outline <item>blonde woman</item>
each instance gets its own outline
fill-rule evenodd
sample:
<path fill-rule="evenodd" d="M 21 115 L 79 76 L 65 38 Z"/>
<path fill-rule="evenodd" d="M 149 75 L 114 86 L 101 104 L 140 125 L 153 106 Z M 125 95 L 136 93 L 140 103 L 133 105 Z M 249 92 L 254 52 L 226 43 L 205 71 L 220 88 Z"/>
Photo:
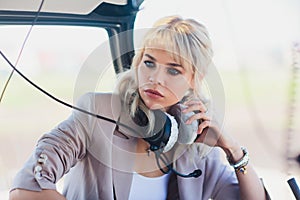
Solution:
<path fill-rule="evenodd" d="M 10 194 L 10 200 L 23 199 L 70 199 L 74 200 L 119 199 L 158 199 L 252 199 L 256 200 L 269 199 L 265 189 L 249 161 L 248 151 L 227 134 L 223 133 L 211 114 L 209 108 L 202 100 L 201 84 L 208 68 L 212 66 L 212 49 L 210 40 L 206 29 L 203 25 L 192 19 L 184 19 L 178 16 L 170 16 L 161 19 L 149 30 L 144 39 L 141 48 L 137 49 L 131 69 L 119 75 L 116 94 L 90 93 L 82 96 L 77 106 L 87 111 L 115 120 L 116 124 L 103 120 L 79 111 L 75 110 L 70 117 L 40 139 L 33 154 L 16 176 Z M 55 183 L 66 174 L 63 194 L 57 193 Z M 223 159 L 227 155 L 227 162 Z"/>

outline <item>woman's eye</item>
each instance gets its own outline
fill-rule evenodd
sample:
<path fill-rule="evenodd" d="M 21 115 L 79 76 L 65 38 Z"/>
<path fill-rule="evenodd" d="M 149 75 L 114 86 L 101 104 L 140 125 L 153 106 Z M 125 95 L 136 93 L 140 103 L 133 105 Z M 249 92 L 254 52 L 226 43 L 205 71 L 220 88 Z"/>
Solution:
<path fill-rule="evenodd" d="M 144 61 L 144 63 L 147 67 L 152 68 L 156 67 L 155 66 L 155 63 L 151 61 Z"/>
<path fill-rule="evenodd" d="M 168 68 L 168 73 L 171 75 L 175 75 L 173 76 L 177 75 L 182 73 L 181 72 L 175 68 Z"/>

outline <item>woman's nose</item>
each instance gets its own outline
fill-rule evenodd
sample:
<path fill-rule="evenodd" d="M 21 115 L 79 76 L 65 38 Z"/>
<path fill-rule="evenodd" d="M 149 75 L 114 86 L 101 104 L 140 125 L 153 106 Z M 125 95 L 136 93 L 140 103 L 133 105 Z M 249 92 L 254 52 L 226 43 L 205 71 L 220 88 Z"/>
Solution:
<path fill-rule="evenodd" d="M 164 71 L 162 66 L 158 67 L 149 74 L 149 81 L 153 83 L 161 84 L 161 86 L 164 82 L 165 77 L 164 75 Z"/>

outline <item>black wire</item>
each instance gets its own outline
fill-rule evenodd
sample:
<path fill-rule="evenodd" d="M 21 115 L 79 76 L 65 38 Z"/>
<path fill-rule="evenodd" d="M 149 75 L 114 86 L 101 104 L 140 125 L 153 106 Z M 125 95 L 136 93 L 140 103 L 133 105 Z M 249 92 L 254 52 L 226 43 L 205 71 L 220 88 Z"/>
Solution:
<path fill-rule="evenodd" d="M 164 156 L 166 155 L 162 153 L 163 149 L 160 149 L 155 151 L 154 150 L 156 162 L 158 167 L 159 167 L 160 171 L 164 173 L 164 174 L 168 174 L 171 169 L 171 167 L 168 163 L 168 161 L 165 161 L 168 159 Z M 168 169 L 167 171 L 164 170 L 160 164 L 159 160 L 160 160 L 164 163 L 162 164 L 165 164 Z M 162 157 L 163 156 L 165 157 Z"/>
<path fill-rule="evenodd" d="M 118 121 L 99 115 L 87 111 L 83 109 L 77 107 L 73 105 L 67 103 L 57 98 L 46 91 L 40 87 L 28 78 L 16 68 L 16 64 L 17 65 L 22 53 L 26 43 L 33 28 L 33 27 L 36 23 L 41 12 L 41 10 L 45 0 L 42 0 L 35 17 L 29 30 L 25 38 L 20 51 L 15 65 L 12 64 L 9 59 L 5 56 L 3 52 L 1 50 L 0 53 L 1 55 L 12 68 L 12 70 L 7 81 L 6 82 L 0 96 L 0 103 L 3 98 L 8 85 L 14 73 L 15 72 L 16 72 L 29 83 L 37 89 L 52 99 L 68 107 L 79 111 L 97 118 L 108 121 L 115 124 L 123 127 L 139 135 L 139 133 L 130 127 Z"/>
<path fill-rule="evenodd" d="M 36 22 L 38 18 L 42 8 L 44 1 L 45 0 L 42 0 L 41 4 L 40 5 L 36 15 L 28 32 L 27 33 L 27 34 L 22 45 L 16 61 L 15 67 L 16 67 L 18 63 L 24 48 L 27 41 L 32 30 L 32 29 Z M 13 75 L 15 70 L 13 68 L 7 80 L 4 85 L 4 87 L 1 93 L 0 100 L 0 104 L 3 98 L 9 83 Z"/>
<path fill-rule="evenodd" d="M 13 68 L 16 73 L 18 74 L 30 84 L 44 94 L 57 102 L 63 104 L 63 105 L 81 112 L 92 116 L 100 119 L 105 120 L 125 128 L 128 130 L 132 131 L 138 135 L 140 134 L 135 130 L 128 126 L 120 122 L 103 116 L 93 113 L 87 111 L 65 102 L 54 96 L 43 89 L 28 78 L 14 66 L 4 54 L 1 50 L 0 54 L 5 60 L 9 65 L 9 66 Z M 172 167 L 168 164 L 168 160 L 166 156 L 163 152 L 163 149 L 159 149 L 155 151 L 153 151 L 155 154 L 156 162 L 161 171 L 166 174 L 171 170 L 172 170 Z M 160 160 L 167 166 L 168 170 L 164 171 L 159 162 L 159 160 Z"/>
<path fill-rule="evenodd" d="M 173 168 L 172 164 L 168 164 L 170 163 L 166 155 L 166 154 L 163 153 L 163 149 L 159 149 L 161 150 L 154 151 L 157 165 L 157 166 L 161 169 L 159 170 L 165 174 L 167 174 L 171 171 L 177 175 L 178 176 L 185 178 L 189 178 L 193 177 L 195 178 L 199 177 L 202 173 L 203 172 L 199 169 L 194 170 L 192 173 L 187 174 L 183 174 L 179 172 Z M 160 159 L 167 168 L 167 170 L 164 170 L 161 166 L 159 161 Z"/>
<path fill-rule="evenodd" d="M 115 124 L 123 127 L 139 135 L 139 133 L 135 130 L 128 126 L 120 122 L 103 116 L 93 113 L 87 111 L 65 102 L 54 96 L 43 89 L 36 84 L 28 78 L 15 67 L 4 54 L 1 50 L 0 53 L 3 58 L 4 58 L 9 65 L 9 66 L 13 68 L 15 72 L 16 72 L 30 84 L 41 92 L 57 102 L 61 103 L 63 105 L 81 112 L 92 116 L 100 119 L 108 121 Z"/>

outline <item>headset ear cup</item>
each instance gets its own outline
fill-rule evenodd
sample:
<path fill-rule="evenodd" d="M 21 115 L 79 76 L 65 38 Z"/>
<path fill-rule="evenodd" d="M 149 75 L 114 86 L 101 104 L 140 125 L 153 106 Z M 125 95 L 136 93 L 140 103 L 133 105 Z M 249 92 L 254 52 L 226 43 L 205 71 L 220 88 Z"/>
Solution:
<path fill-rule="evenodd" d="M 150 149 L 153 151 L 155 151 L 159 149 L 163 149 L 165 147 L 169 140 L 171 135 L 171 131 L 172 125 L 170 118 L 163 112 L 160 110 L 154 110 L 153 112 L 155 117 L 155 121 L 154 128 L 150 136 L 149 137 L 145 137 L 144 140 L 148 142 L 150 145 Z"/>
<path fill-rule="evenodd" d="M 149 120 L 145 113 L 141 110 L 139 109 L 136 114 L 135 117 L 132 118 L 130 115 L 128 111 L 124 110 L 121 111 L 118 120 L 119 123 L 122 124 L 126 125 L 126 127 L 120 126 L 119 128 L 127 134 L 134 137 L 144 138 L 149 129 Z M 125 128 L 128 127 L 130 128 Z"/>
<path fill-rule="evenodd" d="M 145 113 L 138 107 L 138 108 L 133 119 L 133 120 L 137 125 L 142 126 L 148 126 L 149 122 L 149 120 Z"/>
<path fill-rule="evenodd" d="M 192 124 L 187 124 L 185 123 L 191 116 L 195 114 L 194 112 L 186 113 L 182 113 L 182 111 L 184 108 L 185 107 L 181 104 L 176 104 L 170 108 L 169 113 L 174 116 L 178 124 L 179 128 L 178 143 L 183 144 L 192 144 L 195 140 L 197 137 L 198 122 L 197 121 L 193 121 Z"/>

